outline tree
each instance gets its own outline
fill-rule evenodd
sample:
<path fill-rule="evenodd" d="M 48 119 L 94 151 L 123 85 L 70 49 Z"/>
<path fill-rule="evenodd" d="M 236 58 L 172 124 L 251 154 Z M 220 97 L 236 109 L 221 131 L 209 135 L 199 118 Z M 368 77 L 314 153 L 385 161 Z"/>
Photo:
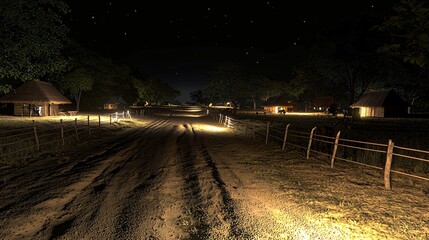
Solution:
<path fill-rule="evenodd" d="M 281 95 L 282 93 L 286 92 L 287 87 L 285 83 L 277 81 L 272 80 L 267 77 L 263 76 L 255 75 L 251 74 L 248 78 L 244 91 L 247 92 L 249 99 L 253 104 L 253 109 L 255 110 L 257 106 L 257 101 L 266 101 L 269 97 Z"/>
<path fill-rule="evenodd" d="M 381 31 L 387 33 L 390 37 L 390 41 L 380 48 L 380 52 L 388 53 L 402 57 L 405 62 L 409 62 L 418 66 L 423 69 L 429 70 L 429 7 L 427 1 L 419 0 L 402 0 L 394 8 L 394 14 L 380 25 L 374 26 Z"/>
<path fill-rule="evenodd" d="M 48 75 L 58 73 L 64 70 L 66 66 L 66 61 L 61 54 L 64 44 L 67 40 L 67 34 L 68 30 L 62 21 L 62 17 L 68 12 L 68 7 L 62 0 L 34 0 L 30 1 L 22 0 L 2 0 L 0 12 L 0 85 L 4 85 L 7 79 L 18 79 L 25 81 L 42 78 Z"/>
<path fill-rule="evenodd" d="M 205 92 L 202 90 L 197 90 L 190 93 L 190 95 L 191 100 L 192 100 L 196 103 L 200 104 L 207 103 L 207 97 L 205 96 Z"/>
<path fill-rule="evenodd" d="M 147 101 L 148 103 L 157 105 L 166 102 L 171 102 L 180 95 L 180 92 L 167 84 L 162 82 L 158 79 L 150 79 L 143 81 L 144 80 L 135 79 L 133 82 L 135 88 L 137 89 L 139 98 L 143 101 Z"/>
<path fill-rule="evenodd" d="M 84 91 L 88 91 L 92 89 L 92 86 L 94 82 L 94 78 L 90 71 L 89 73 L 88 68 L 82 67 L 78 67 L 67 73 L 60 83 L 62 89 L 68 90 L 71 94 L 71 96 L 75 99 L 76 103 L 76 111 L 80 111 L 80 103 L 83 90 Z"/>
<path fill-rule="evenodd" d="M 235 112 L 239 103 L 245 100 L 248 95 L 248 90 L 246 81 L 247 79 L 247 74 L 243 66 L 235 63 L 229 62 L 221 64 L 210 74 L 208 84 L 205 90 L 207 97 L 213 101 L 230 102 L 233 104 L 234 112 Z"/>

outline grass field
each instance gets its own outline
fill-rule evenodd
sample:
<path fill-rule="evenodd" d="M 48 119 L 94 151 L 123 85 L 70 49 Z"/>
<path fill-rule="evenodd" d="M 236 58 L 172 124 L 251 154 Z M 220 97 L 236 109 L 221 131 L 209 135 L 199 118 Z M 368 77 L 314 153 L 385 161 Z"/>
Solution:
<path fill-rule="evenodd" d="M 341 134 L 341 138 L 384 144 L 387 144 L 390 138 L 394 141 L 395 146 L 398 146 L 429 151 L 429 119 L 425 118 L 363 118 L 358 120 L 354 119 L 350 119 L 350 129 L 345 129 Z M 314 114 L 289 114 L 283 115 L 275 114 L 258 114 L 242 113 L 238 112 L 233 118 L 242 119 L 250 119 L 261 123 L 270 121 L 273 126 L 283 130 L 287 124 L 291 124 L 289 129 L 297 131 L 310 132 L 313 127 L 326 126 L 332 125 L 343 118 L 328 115 Z M 429 164 L 425 162 L 416 161 L 399 157 L 395 157 L 393 164 L 395 167 L 409 171 L 416 171 L 425 173 L 429 173 Z M 382 167 L 384 167 L 385 155 L 376 153 L 354 150 L 353 154 L 355 159 L 362 162 Z M 429 159 L 429 155 L 417 153 L 416 157 Z"/>

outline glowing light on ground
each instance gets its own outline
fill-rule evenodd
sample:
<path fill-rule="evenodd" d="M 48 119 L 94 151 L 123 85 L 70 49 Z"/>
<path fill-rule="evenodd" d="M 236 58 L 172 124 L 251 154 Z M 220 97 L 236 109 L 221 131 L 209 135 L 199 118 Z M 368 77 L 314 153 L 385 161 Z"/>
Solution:
<path fill-rule="evenodd" d="M 223 132 L 228 131 L 228 129 L 223 127 L 221 127 L 205 124 L 193 124 L 194 129 L 209 132 Z"/>

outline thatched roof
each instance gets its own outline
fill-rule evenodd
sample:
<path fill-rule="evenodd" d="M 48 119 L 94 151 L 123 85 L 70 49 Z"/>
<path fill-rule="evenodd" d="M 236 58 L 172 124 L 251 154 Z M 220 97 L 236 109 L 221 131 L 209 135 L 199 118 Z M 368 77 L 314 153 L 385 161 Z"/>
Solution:
<path fill-rule="evenodd" d="M 104 103 L 107 104 L 115 104 L 128 105 L 128 103 L 120 96 L 114 96 L 110 98 Z"/>
<path fill-rule="evenodd" d="M 0 98 L 0 102 L 9 103 L 20 103 L 35 104 L 39 103 L 60 104 L 71 104 L 71 102 L 65 97 L 50 83 L 37 80 L 33 80 L 25 83 L 19 87 L 15 90 L 1 97 Z"/>
<path fill-rule="evenodd" d="M 284 97 L 285 96 L 279 96 L 275 97 L 272 97 L 268 98 L 268 100 L 261 105 L 263 106 L 269 107 L 272 106 L 293 106 L 292 102 Z"/>
<path fill-rule="evenodd" d="M 404 100 L 393 90 L 378 90 L 376 91 L 372 91 L 365 94 L 351 105 L 350 107 L 354 108 L 365 107 L 374 107 L 397 106 L 408 106 L 408 103 Z"/>

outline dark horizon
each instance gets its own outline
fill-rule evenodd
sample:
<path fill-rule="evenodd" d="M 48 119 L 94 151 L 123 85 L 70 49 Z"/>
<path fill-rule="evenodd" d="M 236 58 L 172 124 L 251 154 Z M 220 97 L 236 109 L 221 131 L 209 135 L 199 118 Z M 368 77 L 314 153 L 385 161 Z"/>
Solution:
<path fill-rule="evenodd" d="M 343 34 L 337 30 L 342 24 L 353 21 L 366 15 L 382 16 L 390 12 L 394 2 L 373 0 L 351 2 L 335 1 L 325 2 L 303 1 L 296 3 L 288 3 L 276 1 L 260 1 L 249 3 L 230 3 L 215 1 L 194 4 L 161 2 L 153 3 L 131 3 L 115 1 L 100 1 L 88 3 L 81 1 L 70 2 L 70 36 L 84 46 L 114 60 L 131 66 L 143 76 L 158 78 L 181 91 L 182 95 L 179 99 L 183 102 L 189 101 L 189 92 L 199 89 L 205 84 L 208 74 L 215 65 L 226 60 L 233 60 L 259 73 L 280 81 L 289 81 L 292 69 L 297 65 L 305 54 L 305 50 L 310 44 L 321 40 L 321 35 L 328 31 L 330 35 Z"/>

